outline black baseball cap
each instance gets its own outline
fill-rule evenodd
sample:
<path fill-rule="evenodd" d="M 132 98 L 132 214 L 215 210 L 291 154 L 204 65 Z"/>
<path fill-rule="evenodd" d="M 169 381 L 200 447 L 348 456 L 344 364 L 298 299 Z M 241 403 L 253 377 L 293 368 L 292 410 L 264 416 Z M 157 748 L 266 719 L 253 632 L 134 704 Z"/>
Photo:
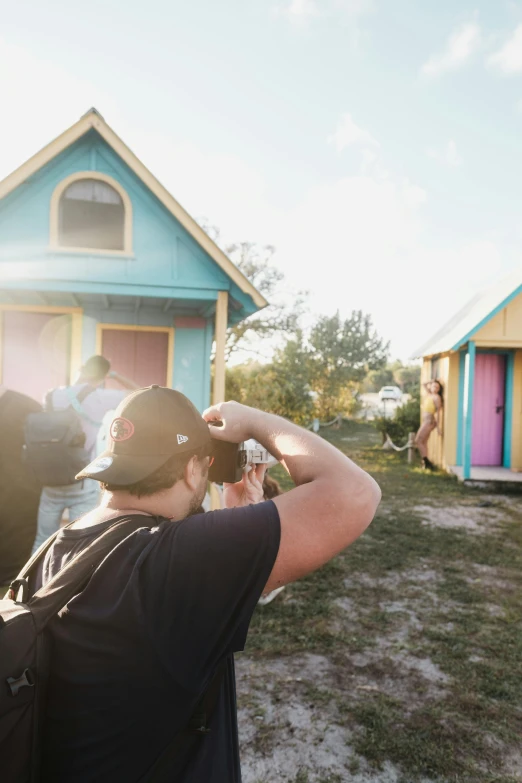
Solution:
<path fill-rule="evenodd" d="M 76 475 L 77 479 L 90 478 L 115 485 L 126 486 L 146 478 L 159 468 L 172 457 L 190 452 L 195 453 L 207 448 L 209 456 L 212 448 L 208 425 L 186 395 L 172 389 L 154 385 L 131 393 L 118 406 L 110 428 L 110 447 Z"/>

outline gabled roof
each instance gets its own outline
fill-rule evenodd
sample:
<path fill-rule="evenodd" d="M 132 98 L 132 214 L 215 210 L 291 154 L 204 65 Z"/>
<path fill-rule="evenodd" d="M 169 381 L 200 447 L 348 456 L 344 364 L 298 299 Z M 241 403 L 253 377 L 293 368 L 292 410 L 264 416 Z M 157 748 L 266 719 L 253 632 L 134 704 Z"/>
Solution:
<path fill-rule="evenodd" d="M 517 271 L 473 297 L 460 311 L 411 356 L 412 359 L 424 356 L 431 356 L 451 351 L 456 351 L 471 339 L 475 333 L 503 309 L 517 296 L 522 292 L 522 271 Z"/>
<path fill-rule="evenodd" d="M 179 222 L 202 248 L 239 288 L 243 292 L 251 297 L 258 308 L 266 307 L 268 302 L 235 265 L 134 154 L 105 121 L 96 109 L 92 108 L 78 121 L 0 182 L 0 199 L 12 191 L 36 172 L 92 129 L 98 133 Z"/>

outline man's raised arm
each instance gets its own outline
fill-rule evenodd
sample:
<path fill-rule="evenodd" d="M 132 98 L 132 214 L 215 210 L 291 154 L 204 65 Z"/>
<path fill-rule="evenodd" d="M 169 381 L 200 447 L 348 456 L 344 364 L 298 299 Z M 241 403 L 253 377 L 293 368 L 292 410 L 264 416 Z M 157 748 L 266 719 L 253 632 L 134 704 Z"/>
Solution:
<path fill-rule="evenodd" d="M 380 488 L 370 476 L 333 446 L 318 436 L 279 417 L 231 401 L 213 406 L 205 411 L 203 416 L 207 422 L 218 421 L 222 423 L 222 427 L 211 427 L 211 434 L 216 439 L 239 443 L 253 437 L 282 463 L 295 483 L 296 488 L 274 499 L 281 521 L 281 541 L 278 556 L 266 587 L 267 591 L 296 580 L 321 566 L 354 541 L 366 528 L 373 518 L 381 497 Z"/>

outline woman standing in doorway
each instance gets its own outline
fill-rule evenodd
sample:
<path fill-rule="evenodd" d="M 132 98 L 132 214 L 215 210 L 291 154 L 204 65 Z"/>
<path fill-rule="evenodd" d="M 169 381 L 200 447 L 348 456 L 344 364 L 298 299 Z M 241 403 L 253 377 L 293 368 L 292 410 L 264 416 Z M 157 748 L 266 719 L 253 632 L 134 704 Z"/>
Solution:
<path fill-rule="evenodd" d="M 433 380 L 423 385 L 427 393 L 424 399 L 422 410 L 422 421 L 421 426 L 416 435 L 416 445 L 422 459 L 423 467 L 429 470 L 434 470 L 435 466 L 427 457 L 428 450 L 427 446 L 429 437 L 432 431 L 436 428 L 439 435 L 442 435 L 443 388 L 439 380 Z"/>

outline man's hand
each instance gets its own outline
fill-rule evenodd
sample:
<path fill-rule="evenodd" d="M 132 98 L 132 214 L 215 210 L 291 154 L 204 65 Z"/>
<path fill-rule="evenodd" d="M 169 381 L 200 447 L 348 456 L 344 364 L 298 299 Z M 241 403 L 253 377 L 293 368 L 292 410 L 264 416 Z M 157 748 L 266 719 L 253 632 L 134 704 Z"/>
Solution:
<path fill-rule="evenodd" d="M 223 492 L 224 508 L 231 508 L 256 504 L 263 501 L 264 497 L 263 488 L 263 482 L 267 467 L 266 464 L 251 465 L 243 474 L 242 480 L 236 483 L 224 483 Z"/>
<path fill-rule="evenodd" d="M 252 437 L 254 423 L 260 416 L 264 416 L 262 412 L 236 402 L 230 402 L 220 403 L 205 410 L 202 415 L 205 421 L 209 423 L 220 422 L 222 426 L 210 426 L 210 435 L 217 440 L 225 441 L 233 443 L 240 443 Z"/>

